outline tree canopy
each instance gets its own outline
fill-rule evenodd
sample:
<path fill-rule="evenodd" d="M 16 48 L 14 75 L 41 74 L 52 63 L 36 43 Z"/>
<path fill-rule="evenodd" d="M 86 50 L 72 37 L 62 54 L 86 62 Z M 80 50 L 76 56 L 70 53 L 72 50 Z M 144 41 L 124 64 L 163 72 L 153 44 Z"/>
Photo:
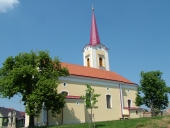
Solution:
<path fill-rule="evenodd" d="M 58 94 L 57 91 L 57 87 L 59 84 L 58 77 L 63 76 L 68 76 L 69 74 L 68 69 L 61 66 L 61 64 L 58 58 L 56 56 L 53 60 L 49 55 L 49 51 L 40 51 L 36 52 L 32 51 L 29 53 L 20 53 L 14 57 L 10 56 L 4 61 L 3 66 L 0 70 L 0 93 L 2 96 L 6 98 L 10 98 L 14 96 L 14 95 L 18 95 L 22 96 L 22 100 L 24 103 L 26 109 L 26 113 L 31 116 L 30 117 L 30 121 L 34 121 L 33 120 L 34 116 L 35 116 L 39 115 L 42 109 L 42 107 L 46 110 L 51 110 L 52 114 L 54 115 L 60 113 L 62 108 L 64 107 L 64 97 L 62 94 Z M 34 125 L 30 122 L 31 128 Z M 45 104 L 42 106 L 43 102 Z"/>
<path fill-rule="evenodd" d="M 143 104 L 150 108 L 153 114 L 154 114 L 154 109 L 158 109 L 161 110 L 165 109 L 168 105 L 168 95 L 169 89 L 166 84 L 166 82 L 162 79 L 162 75 L 163 73 L 158 70 L 159 71 L 154 71 L 146 72 L 146 73 L 142 71 L 140 74 L 141 78 L 140 80 L 140 84 L 138 88 L 138 91 L 135 103 L 136 103 L 137 106 L 143 105 Z M 140 92 L 141 93 L 145 94 L 143 95 L 145 96 L 141 96 Z"/>
<path fill-rule="evenodd" d="M 85 102 L 86 108 L 89 109 L 98 108 L 96 105 L 97 101 L 98 103 L 97 97 L 101 96 L 99 95 L 101 94 L 94 94 L 94 90 L 95 91 L 89 84 L 86 84 L 87 89 L 86 90 L 86 95 L 81 97 L 85 100 Z"/>

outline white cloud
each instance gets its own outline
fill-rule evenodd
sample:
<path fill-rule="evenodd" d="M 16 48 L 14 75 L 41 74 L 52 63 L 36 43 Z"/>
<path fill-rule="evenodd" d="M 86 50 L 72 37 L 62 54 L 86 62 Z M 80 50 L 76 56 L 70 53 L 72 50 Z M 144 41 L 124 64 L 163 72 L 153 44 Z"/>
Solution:
<path fill-rule="evenodd" d="M 4 12 L 4 13 L 11 9 L 12 9 L 18 5 L 19 4 L 19 0 L 0 0 L 0 12 Z"/>

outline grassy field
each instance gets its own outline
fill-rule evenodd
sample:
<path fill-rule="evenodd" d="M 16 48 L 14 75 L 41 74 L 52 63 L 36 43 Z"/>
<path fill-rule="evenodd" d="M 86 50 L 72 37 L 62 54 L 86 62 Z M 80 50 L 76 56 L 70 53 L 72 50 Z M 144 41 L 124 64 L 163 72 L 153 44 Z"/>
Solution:
<path fill-rule="evenodd" d="M 132 119 L 121 121 L 118 120 L 114 121 L 98 122 L 96 123 L 96 127 L 94 128 L 170 128 L 170 116 L 166 116 L 164 117 L 158 117 L 148 118 Z M 47 127 L 40 127 L 43 128 L 88 128 L 89 126 L 89 124 L 87 123 L 83 123 L 81 124 L 77 124 L 63 125 Z M 92 128 L 92 124 L 91 127 Z"/>

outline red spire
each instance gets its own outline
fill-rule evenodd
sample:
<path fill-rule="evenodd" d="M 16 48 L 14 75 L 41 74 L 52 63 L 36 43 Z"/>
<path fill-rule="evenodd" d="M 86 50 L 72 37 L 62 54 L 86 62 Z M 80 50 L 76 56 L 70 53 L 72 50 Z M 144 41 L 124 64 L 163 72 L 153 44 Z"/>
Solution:
<path fill-rule="evenodd" d="M 90 43 L 88 44 L 93 45 L 95 45 L 100 44 L 100 40 L 99 36 L 96 22 L 94 13 L 94 9 L 92 7 L 92 21 L 91 26 L 90 39 Z"/>

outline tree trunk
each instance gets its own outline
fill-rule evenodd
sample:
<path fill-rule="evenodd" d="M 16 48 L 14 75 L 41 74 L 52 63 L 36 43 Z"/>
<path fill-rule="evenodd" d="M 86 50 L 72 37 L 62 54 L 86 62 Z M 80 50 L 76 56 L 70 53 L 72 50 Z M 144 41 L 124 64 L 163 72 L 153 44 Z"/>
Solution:
<path fill-rule="evenodd" d="M 151 112 L 151 116 L 154 117 L 155 115 L 154 106 L 152 105 L 150 106 Z"/>
<path fill-rule="evenodd" d="M 150 105 L 151 117 L 153 117 L 152 106 Z"/>
<path fill-rule="evenodd" d="M 30 115 L 29 118 L 29 127 L 27 128 L 34 128 L 34 115 Z"/>
<path fill-rule="evenodd" d="M 155 112 L 154 107 L 153 105 L 152 108 L 153 118 L 155 116 Z"/>

